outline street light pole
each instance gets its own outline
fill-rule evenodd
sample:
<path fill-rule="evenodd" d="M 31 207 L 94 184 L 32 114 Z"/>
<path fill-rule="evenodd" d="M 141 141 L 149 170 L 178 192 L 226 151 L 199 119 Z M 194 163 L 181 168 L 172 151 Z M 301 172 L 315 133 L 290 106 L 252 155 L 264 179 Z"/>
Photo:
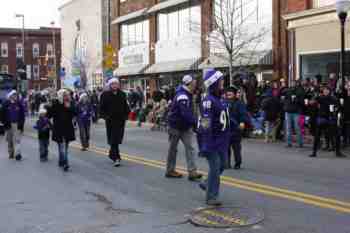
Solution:
<path fill-rule="evenodd" d="M 344 92 L 345 86 L 345 77 L 344 73 L 345 63 L 345 24 L 347 16 L 347 12 L 343 12 L 339 14 L 339 18 L 341 23 L 341 45 L 340 64 L 340 79 L 342 83 L 342 93 Z"/>
<path fill-rule="evenodd" d="M 58 85 L 57 71 L 57 67 L 56 52 L 56 44 L 55 31 L 55 27 L 54 29 L 55 22 L 51 22 L 52 29 L 53 35 L 53 55 L 54 71 L 54 88 L 57 89 Z"/>
<path fill-rule="evenodd" d="M 25 55 L 25 19 L 24 14 L 16 14 L 15 17 L 18 18 L 22 18 L 22 58 L 23 64 L 25 67 L 24 72 L 26 72 Z M 20 84 L 21 84 L 23 83 L 21 81 Z M 21 89 L 22 87 L 22 85 L 21 85 Z M 17 78 L 18 80 L 18 77 Z"/>
<path fill-rule="evenodd" d="M 107 36 L 108 44 L 112 43 L 111 42 L 111 0 L 106 0 L 108 1 L 107 7 L 108 7 L 107 12 L 108 16 L 107 14 Z"/>
<path fill-rule="evenodd" d="M 345 54 L 345 26 L 348 13 L 347 13 L 350 9 L 350 1 L 348 0 L 336 0 L 336 9 L 341 25 L 341 45 L 340 62 L 339 66 L 340 74 L 339 79 L 340 79 L 342 83 L 341 90 L 343 94 L 345 90 Z"/>

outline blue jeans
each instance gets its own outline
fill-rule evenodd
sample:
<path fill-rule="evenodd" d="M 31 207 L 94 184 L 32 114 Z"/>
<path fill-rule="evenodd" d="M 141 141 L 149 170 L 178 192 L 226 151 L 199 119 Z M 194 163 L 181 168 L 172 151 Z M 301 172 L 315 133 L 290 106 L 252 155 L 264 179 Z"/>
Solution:
<path fill-rule="evenodd" d="M 217 200 L 219 196 L 220 182 L 220 177 L 224 170 L 224 154 L 223 154 L 216 152 L 214 153 L 206 154 L 205 156 L 208 162 L 209 166 L 208 178 L 206 182 L 207 184 L 207 192 L 206 197 L 207 201 L 210 200 Z"/>
<path fill-rule="evenodd" d="M 300 114 L 296 113 L 286 113 L 285 115 L 286 133 L 286 140 L 288 144 L 288 145 L 292 145 L 292 138 L 293 128 L 295 129 L 297 136 L 297 141 L 300 146 L 304 145 L 303 144 L 303 139 L 299 125 L 299 120 Z"/>
<path fill-rule="evenodd" d="M 68 165 L 68 150 L 69 144 L 68 142 L 64 142 L 62 143 L 58 143 L 59 159 L 59 165 L 61 166 Z"/>
<path fill-rule="evenodd" d="M 39 142 L 39 147 L 40 159 L 47 159 L 48 157 L 48 153 L 49 139 L 40 139 Z"/>

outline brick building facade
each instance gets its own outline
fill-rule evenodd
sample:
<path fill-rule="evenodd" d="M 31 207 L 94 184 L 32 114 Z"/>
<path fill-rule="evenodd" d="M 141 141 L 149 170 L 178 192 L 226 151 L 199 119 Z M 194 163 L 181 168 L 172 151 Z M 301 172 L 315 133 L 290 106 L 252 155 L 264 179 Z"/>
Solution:
<path fill-rule="evenodd" d="M 49 86 L 54 87 L 60 83 L 54 80 L 54 78 L 59 77 L 61 57 L 61 42 L 60 29 L 56 28 L 42 28 L 38 29 L 25 29 L 24 48 L 24 61 L 26 69 L 28 84 L 28 89 L 43 89 L 49 87 Z M 22 29 L 0 28 L 0 44 L 1 48 L 0 61 L 0 72 L 10 73 L 8 74 L 16 75 L 18 66 L 22 62 L 23 58 Z M 54 64 L 56 61 L 56 76 L 55 73 Z M 55 36 L 55 49 L 54 46 L 54 34 Z"/>
<path fill-rule="evenodd" d="M 339 74 L 340 33 L 340 25 L 335 6 L 335 0 L 273 0 L 273 43 L 274 65 L 274 78 L 287 78 L 291 82 L 294 80 L 310 78 L 317 78 L 322 82 L 327 81 L 330 76 Z M 350 55 L 347 51 L 346 60 L 345 76 L 350 76 L 350 69 L 348 68 L 350 64 Z M 347 23 L 346 38 L 349 38 L 349 23 Z M 350 50 L 350 43 L 346 40 L 346 50 Z"/>
<path fill-rule="evenodd" d="M 313 0 L 273 0 L 273 54 L 274 74 L 274 78 L 278 79 L 282 78 L 287 79 L 290 73 L 290 62 L 292 62 L 290 56 L 290 48 L 291 46 L 289 42 L 290 34 L 287 29 L 287 22 L 283 18 L 283 16 L 292 13 L 303 11 L 312 8 L 312 4 Z"/>
<path fill-rule="evenodd" d="M 214 61 L 210 59 L 211 51 L 208 38 L 212 30 L 213 21 L 212 23 L 214 0 L 112 0 L 112 39 L 111 43 L 117 52 L 116 61 L 116 74 L 121 77 L 124 83 L 128 83 L 127 88 L 134 88 L 140 85 L 144 90 L 149 89 L 153 90 L 163 86 L 176 85 L 185 73 L 189 73 L 198 78 L 202 76 L 202 65 Z M 125 34 L 135 30 L 133 23 L 144 33 L 148 35 L 137 35 L 137 28 L 136 31 L 136 40 L 140 40 L 145 43 L 130 43 L 130 38 L 125 38 Z M 179 30 L 176 35 L 172 37 L 173 29 Z M 188 23 L 190 28 L 188 33 L 184 33 L 187 29 Z M 175 17 L 175 28 L 173 25 L 173 17 Z M 260 4 L 267 4 L 261 0 L 259 0 Z M 196 35 L 192 33 L 195 27 Z M 219 68 L 227 69 L 227 66 Z M 216 68 L 214 63 L 210 63 Z M 188 16 L 190 19 L 186 22 Z M 165 24 L 163 20 L 167 20 Z"/>

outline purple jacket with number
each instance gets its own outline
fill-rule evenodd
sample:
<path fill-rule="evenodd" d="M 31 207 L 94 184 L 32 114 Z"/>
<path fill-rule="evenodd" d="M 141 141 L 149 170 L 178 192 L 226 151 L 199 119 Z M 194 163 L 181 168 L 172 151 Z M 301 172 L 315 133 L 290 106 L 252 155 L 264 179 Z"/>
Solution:
<path fill-rule="evenodd" d="M 229 120 L 227 108 L 220 98 L 211 94 L 206 95 L 201 102 L 200 111 L 200 117 L 198 121 L 197 137 L 199 146 L 200 154 L 220 152 L 223 153 L 227 153 L 228 148 L 229 136 Z"/>

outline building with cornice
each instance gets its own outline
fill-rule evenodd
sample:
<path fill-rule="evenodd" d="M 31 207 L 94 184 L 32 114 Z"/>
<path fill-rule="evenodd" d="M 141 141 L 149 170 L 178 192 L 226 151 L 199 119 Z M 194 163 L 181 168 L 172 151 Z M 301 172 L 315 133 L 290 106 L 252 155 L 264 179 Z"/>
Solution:
<path fill-rule="evenodd" d="M 331 74 L 339 75 L 339 59 L 341 38 L 340 35 L 340 22 L 335 9 L 335 0 L 290 0 L 286 1 L 274 0 L 274 44 L 274 57 L 275 61 L 274 72 L 275 76 L 281 78 L 289 78 L 290 81 L 294 80 L 318 77 L 325 83 Z M 350 55 L 347 51 L 346 58 L 345 75 L 350 76 Z M 350 49 L 349 24 L 346 25 L 346 50 Z"/>

